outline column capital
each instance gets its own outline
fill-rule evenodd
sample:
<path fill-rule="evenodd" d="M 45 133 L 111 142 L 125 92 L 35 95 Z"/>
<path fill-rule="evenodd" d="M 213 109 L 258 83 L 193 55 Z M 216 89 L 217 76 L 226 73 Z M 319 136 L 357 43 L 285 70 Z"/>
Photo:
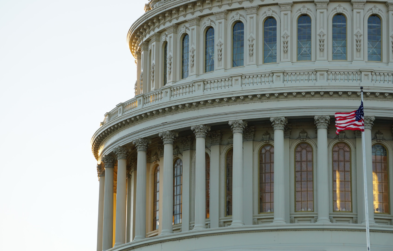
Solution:
<path fill-rule="evenodd" d="M 206 138 L 207 133 L 211 130 L 210 126 L 204 125 L 195 125 L 197 126 L 192 126 L 191 129 L 195 134 L 196 138 Z"/>
<path fill-rule="evenodd" d="M 105 166 L 105 169 L 109 168 L 113 168 L 114 166 L 114 160 L 113 156 L 109 155 L 105 155 L 104 157 L 103 155 L 102 162 L 104 162 Z"/>
<path fill-rule="evenodd" d="M 209 135 L 211 139 L 211 145 L 220 145 L 221 137 L 221 131 L 219 130 L 211 132 L 210 133 Z"/>
<path fill-rule="evenodd" d="M 140 138 L 135 140 L 134 139 L 133 143 L 137 149 L 137 151 L 147 151 L 148 143 L 149 145 L 149 140 L 148 140 L 144 138 Z"/>
<path fill-rule="evenodd" d="M 173 144 L 174 140 L 178 135 L 178 133 L 171 131 L 167 131 L 159 133 L 159 137 L 161 137 L 164 143 L 164 145 L 167 144 Z"/>
<path fill-rule="evenodd" d="M 246 122 L 242 120 L 236 120 L 232 121 L 229 121 L 229 125 L 230 125 L 233 132 L 234 133 L 243 133 L 243 131 L 247 126 L 247 122 Z"/>
<path fill-rule="evenodd" d="M 284 117 L 271 117 L 270 120 L 272 123 L 272 127 L 273 125 L 274 130 L 284 130 L 285 126 L 287 123 L 287 119 Z"/>
<path fill-rule="evenodd" d="M 141 57 L 141 50 L 140 49 L 136 51 L 137 60 L 140 61 Z"/>
<path fill-rule="evenodd" d="M 247 127 L 244 131 L 244 141 L 252 141 L 254 140 L 255 132 L 255 127 L 253 126 L 249 127 Z"/>
<path fill-rule="evenodd" d="M 367 129 L 371 130 L 373 126 L 375 119 L 375 117 L 373 116 L 365 116 L 364 119 L 364 128 Z"/>
<path fill-rule="evenodd" d="M 326 115 L 318 115 L 314 117 L 315 122 L 314 122 L 318 129 L 327 129 L 329 125 L 330 121 L 330 116 Z"/>
<path fill-rule="evenodd" d="M 102 164 L 97 164 L 97 176 L 99 177 L 103 177 L 104 175 L 104 170 L 102 166 Z"/>
<path fill-rule="evenodd" d="M 115 155 L 116 155 L 118 160 L 122 159 L 126 159 L 127 157 L 128 150 L 124 147 L 122 146 L 118 146 L 120 147 L 116 147 L 114 150 Z"/>

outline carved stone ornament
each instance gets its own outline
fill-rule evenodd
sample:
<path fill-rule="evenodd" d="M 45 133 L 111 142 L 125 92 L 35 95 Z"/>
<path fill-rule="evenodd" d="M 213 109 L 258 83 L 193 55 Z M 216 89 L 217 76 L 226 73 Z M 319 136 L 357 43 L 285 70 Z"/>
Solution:
<path fill-rule="evenodd" d="M 241 18 L 245 19 L 245 17 L 243 15 L 238 12 L 236 12 L 236 13 L 232 15 L 230 19 L 230 23 L 232 23 L 236 21 L 241 21 Z"/>
<path fill-rule="evenodd" d="M 375 120 L 375 117 L 373 116 L 366 116 L 368 117 L 364 117 L 364 128 L 367 129 L 371 130 Z"/>
<path fill-rule="evenodd" d="M 320 31 L 318 35 L 319 37 L 319 48 L 320 52 L 324 52 L 325 40 L 325 33 L 322 31 Z"/>
<path fill-rule="evenodd" d="M 262 14 L 265 15 L 267 16 L 265 17 L 269 17 L 273 16 L 273 13 L 277 14 L 275 11 L 270 8 L 269 8 Z"/>
<path fill-rule="evenodd" d="M 221 139 L 221 131 L 219 130 L 211 132 L 210 133 L 209 135 L 211 139 L 211 145 L 220 145 Z"/>
<path fill-rule="evenodd" d="M 127 158 L 127 154 L 128 152 L 126 148 L 121 146 L 118 146 L 120 147 L 116 147 L 114 150 L 115 155 L 116 154 L 118 160 L 122 159 L 126 159 Z"/>
<path fill-rule="evenodd" d="M 389 37 L 391 37 L 391 48 L 393 54 L 393 34 Z"/>
<path fill-rule="evenodd" d="M 218 54 L 217 52 L 218 57 L 218 61 L 221 62 L 222 60 L 222 59 L 223 43 L 220 41 L 218 41 L 217 46 L 217 50 Z"/>
<path fill-rule="evenodd" d="M 167 131 L 159 133 L 159 137 L 161 137 L 163 141 L 164 145 L 167 144 L 173 144 L 174 140 L 178 135 L 179 134 L 171 131 Z"/>
<path fill-rule="evenodd" d="M 375 4 L 372 8 L 372 13 L 374 14 L 378 14 L 380 10 L 382 12 Z"/>
<path fill-rule="evenodd" d="M 243 135 L 244 141 L 252 141 L 254 140 L 255 132 L 255 127 L 253 126 L 249 127 L 247 127 L 244 131 Z"/>
<path fill-rule="evenodd" d="M 286 54 L 288 53 L 289 36 L 290 35 L 286 32 L 284 32 L 283 36 L 282 34 L 283 42 L 283 53 Z"/>
<path fill-rule="evenodd" d="M 306 141 L 308 138 L 308 134 L 303 128 L 303 130 L 299 132 L 299 136 L 298 139 L 300 139 L 302 141 Z"/>
<path fill-rule="evenodd" d="M 173 151 L 173 155 L 176 156 L 181 156 L 182 154 L 179 147 L 177 146 L 175 147 L 174 147 Z"/>
<path fill-rule="evenodd" d="M 160 157 L 163 157 L 164 153 L 164 146 L 162 145 L 158 145 L 157 150 Z"/>
<path fill-rule="evenodd" d="M 292 7 L 292 3 L 286 3 L 284 4 L 279 4 L 281 12 L 284 11 L 291 11 Z"/>
<path fill-rule="evenodd" d="M 356 50 L 357 52 L 361 52 L 362 40 L 362 33 L 358 30 L 355 34 L 356 46 Z"/>
<path fill-rule="evenodd" d="M 233 132 L 234 133 L 243 133 L 243 131 L 246 127 L 247 126 L 247 122 L 245 122 L 242 120 L 236 120 L 234 121 L 229 121 L 229 125 L 230 125 Z"/>
<path fill-rule="evenodd" d="M 114 158 L 110 155 L 106 155 L 102 158 L 102 162 L 105 164 L 105 168 L 113 168 L 114 166 Z"/>
<path fill-rule="evenodd" d="M 159 156 L 157 152 L 156 152 L 152 155 L 151 160 L 151 162 L 159 162 L 160 158 L 159 160 Z"/>
<path fill-rule="evenodd" d="M 139 139 L 137 139 L 133 141 L 133 143 L 137 149 L 137 151 L 147 151 L 147 149 L 149 142 L 147 139 L 141 138 Z"/>
<path fill-rule="evenodd" d="M 337 139 L 340 141 L 345 141 L 346 138 L 347 140 L 346 133 L 345 131 L 341 131 L 341 133 L 340 131 L 338 136 L 337 134 Z"/>
<path fill-rule="evenodd" d="M 259 6 L 252 6 L 254 7 L 249 7 L 245 8 L 247 15 L 257 14 L 257 13 Z"/>
<path fill-rule="evenodd" d="M 269 120 L 272 122 L 272 127 L 273 125 L 274 130 L 284 130 L 285 126 L 287 123 L 287 119 L 284 117 L 273 117 Z"/>
<path fill-rule="evenodd" d="M 206 27 L 211 27 L 216 25 L 216 23 L 210 18 L 207 19 L 207 20 L 203 22 L 203 26 Z"/>
<path fill-rule="evenodd" d="M 378 130 L 375 135 L 375 140 L 380 143 L 381 142 L 384 140 L 384 137 L 382 132 Z"/>
<path fill-rule="evenodd" d="M 322 115 L 318 116 L 315 116 L 314 118 L 315 122 L 315 126 L 316 125 L 318 129 L 327 129 L 329 125 L 330 121 L 330 116 L 326 115 Z"/>
<path fill-rule="evenodd" d="M 188 136 L 182 137 L 180 140 L 182 147 L 183 152 L 186 151 L 187 151 L 191 150 L 192 146 L 192 136 L 190 135 Z"/>
<path fill-rule="evenodd" d="M 170 76 L 172 72 L 172 58 L 173 58 L 171 54 L 168 56 L 168 76 Z"/>
<path fill-rule="evenodd" d="M 155 66 L 154 62 L 151 66 L 151 82 L 154 83 L 155 70 Z"/>
<path fill-rule="evenodd" d="M 251 35 L 248 40 L 249 44 L 249 55 L 251 58 L 254 54 L 254 42 L 255 40 L 253 36 Z"/>
<path fill-rule="evenodd" d="M 300 9 L 299 8 L 297 12 L 300 12 L 302 14 L 307 14 L 307 11 L 311 9 L 308 9 L 304 4 Z"/>
<path fill-rule="evenodd" d="M 190 51 L 190 59 L 191 63 L 189 64 L 191 64 L 191 68 L 193 68 L 195 64 L 195 49 L 193 46 Z"/>
<path fill-rule="evenodd" d="M 214 12 L 214 14 L 216 18 L 216 20 L 218 20 L 225 19 L 227 14 L 227 12 L 225 9 L 224 11 L 216 12 Z"/>
<path fill-rule="evenodd" d="M 345 8 L 340 4 L 338 6 L 333 9 L 333 11 L 335 11 L 337 13 L 343 13 L 344 9 L 345 10 L 347 9 Z"/>
<path fill-rule="evenodd" d="M 270 134 L 267 130 L 262 136 L 262 142 L 267 143 L 269 143 L 272 139 Z"/>
<path fill-rule="evenodd" d="M 192 125 L 191 130 L 194 131 L 196 138 L 206 138 L 207 133 L 210 131 L 210 126 L 202 125 L 196 125 L 198 126 L 193 126 Z"/>
<path fill-rule="evenodd" d="M 190 29 L 189 28 L 187 25 L 183 25 L 180 29 L 180 34 L 186 33 L 189 32 Z"/>
<path fill-rule="evenodd" d="M 104 176 L 104 172 L 105 173 L 102 167 L 104 165 L 100 164 L 97 164 L 97 176 L 100 177 Z"/>

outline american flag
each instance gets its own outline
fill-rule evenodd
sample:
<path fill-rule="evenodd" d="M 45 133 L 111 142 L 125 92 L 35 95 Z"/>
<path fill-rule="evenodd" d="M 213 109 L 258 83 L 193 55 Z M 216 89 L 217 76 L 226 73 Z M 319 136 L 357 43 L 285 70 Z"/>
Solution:
<path fill-rule="evenodd" d="M 345 113 L 341 113 L 339 112 L 335 113 L 336 123 L 336 134 L 338 135 L 340 131 L 349 130 L 357 130 L 364 131 L 364 114 L 363 103 L 362 101 L 360 106 L 357 110 L 350 112 Z"/>

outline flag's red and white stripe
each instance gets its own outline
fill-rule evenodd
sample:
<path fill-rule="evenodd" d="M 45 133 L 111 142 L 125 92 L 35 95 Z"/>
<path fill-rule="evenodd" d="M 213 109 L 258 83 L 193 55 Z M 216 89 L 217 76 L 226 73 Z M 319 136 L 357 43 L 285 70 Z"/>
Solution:
<path fill-rule="evenodd" d="M 336 129 L 336 134 L 339 134 L 340 131 L 349 130 L 357 130 L 364 131 L 364 120 L 363 118 L 358 121 L 356 121 L 356 110 L 348 113 L 341 113 L 339 112 L 335 113 L 336 122 L 336 126 L 337 130 Z"/>

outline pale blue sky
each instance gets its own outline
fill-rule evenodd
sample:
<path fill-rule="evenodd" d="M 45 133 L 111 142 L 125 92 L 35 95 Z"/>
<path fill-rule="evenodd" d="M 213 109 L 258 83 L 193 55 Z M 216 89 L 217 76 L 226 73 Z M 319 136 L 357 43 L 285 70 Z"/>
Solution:
<path fill-rule="evenodd" d="M 96 161 L 91 153 L 90 139 L 102 120 L 104 113 L 114 108 L 116 104 L 134 97 L 134 85 L 136 78 L 136 65 L 126 42 L 126 34 L 132 23 L 144 13 L 143 8 L 146 0 L 119 0 L 115 1 L 91 0 L 78 1 L 74 0 L 63 1 L 35 0 L 0 0 L 0 189 L 0 250 L 22 250 L 79 251 L 96 250 L 96 234 L 98 195 L 98 182 L 96 176 Z"/>

